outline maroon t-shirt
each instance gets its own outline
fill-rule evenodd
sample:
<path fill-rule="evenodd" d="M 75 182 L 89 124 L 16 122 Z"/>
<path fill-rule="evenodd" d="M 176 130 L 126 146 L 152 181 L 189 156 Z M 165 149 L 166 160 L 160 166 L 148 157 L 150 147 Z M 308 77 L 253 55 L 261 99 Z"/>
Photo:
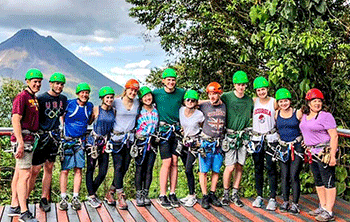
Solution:
<path fill-rule="evenodd" d="M 39 107 L 37 98 L 33 95 L 32 95 L 26 90 L 24 90 L 18 94 L 15 98 L 13 102 L 12 115 L 14 114 L 18 114 L 22 116 L 21 123 L 22 130 L 26 129 L 32 132 L 34 132 L 38 131 L 39 127 Z M 34 137 L 31 135 L 26 135 L 28 136 L 23 135 L 23 140 L 26 141 L 33 141 Z M 11 142 L 16 142 L 16 137 L 15 139 L 14 133 L 11 137 Z"/>

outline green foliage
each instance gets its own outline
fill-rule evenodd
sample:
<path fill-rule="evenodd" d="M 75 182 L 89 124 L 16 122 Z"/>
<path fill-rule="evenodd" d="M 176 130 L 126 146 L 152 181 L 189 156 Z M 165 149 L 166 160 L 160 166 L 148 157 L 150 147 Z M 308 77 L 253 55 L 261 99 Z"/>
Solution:
<path fill-rule="evenodd" d="M 257 76 L 269 77 L 273 90 L 284 86 L 291 91 L 296 102 L 299 106 L 307 90 L 313 87 L 320 88 L 326 95 L 326 103 L 330 105 L 330 110 L 342 124 L 349 122 L 350 118 L 347 114 L 350 110 L 349 98 L 350 48 L 349 42 L 350 8 L 345 0 L 332 1 L 328 0 L 285 0 L 281 1 L 273 0 L 262 1 L 246 0 L 215 1 L 211 0 L 171 0 L 167 1 L 149 0 L 126 0 L 134 5 L 129 12 L 131 16 L 137 18 L 139 23 L 144 25 L 150 30 L 156 30 L 164 50 L 176 57 L 172 63 L 179 75 L 179 85 L 185 84 L 185 88 L 204 89 L 209 82 L 214 81 L 221 83 L 226 91 L 232 88 L 232 74 L 239 69 L 246 71 L 251 82 Z M 161 85 L 159 75 L 159 70 L 155 69 L 147 80 L 157 86 Z"/>
<path fill-rule="evenodd" d="M 2 84 L 0 90 L 0 105 L 1 103 L 0 110 L 0 127 L 10 127 L 11 125 L 11 116 L 12 104 L 13 100 L 18 93 L 24 89 L 24 83 L 18 80 L 10 79 L 12 78 L 7 78 L 1 79 L 1 76 L 0 79 L 2 80 Z"/>

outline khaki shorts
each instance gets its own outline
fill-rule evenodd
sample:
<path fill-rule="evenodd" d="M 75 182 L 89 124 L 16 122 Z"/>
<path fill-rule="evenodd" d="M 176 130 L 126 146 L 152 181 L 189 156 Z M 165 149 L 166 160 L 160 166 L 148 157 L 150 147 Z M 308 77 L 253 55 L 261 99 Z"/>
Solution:
<path fill-rule="evenodd" d="M 18 159 L 16 157 L 16 168 L 23 169 L 28 169 L 32 167 L 33 152 L 24 151 L 24 154 L 22 158 Z M 17 147 L 17 143 L 15 143 L 11 142 L 11 145 L 14 149 L 15 147 L 16 145 Z"/>
<path fill-rule="evenodd" d="M 245 146 L 237 150 L 235 149 L 231 149 L 227 152 L 225 154 L 225 166 L 231 166 L 237 163 L 238 163 L 243 166 L 245 163 L 247 154 L 247 150 Z"/>

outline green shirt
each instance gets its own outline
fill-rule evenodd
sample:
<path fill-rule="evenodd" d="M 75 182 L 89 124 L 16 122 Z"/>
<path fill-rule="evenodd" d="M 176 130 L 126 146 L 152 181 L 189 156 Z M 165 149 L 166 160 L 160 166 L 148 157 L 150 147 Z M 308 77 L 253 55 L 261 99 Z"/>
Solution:
<path fill-rule="evenodd" d="M 181 108 L 185 92 L 183 89 L 177 88 L 173 92 L 169 93 L 168 93 L 163 89 L 165 88 L 161 88 L 159 89 L 155 89 L 153 92 L 154 97 L 159 115 L 159 120 L 173 125 L 179 122 L 179 109 Z"/>
<path fill-rule="evenodd" d="M 226 117 L 227 119 L 226 123 L 226 127 L 233 130 L 238 131 L 242 130 L 248 126 L 251 118 L 254 105 L 252 98 L 246 95 L 245 95 L 241 98 L 239 98 L 235 95 L 233 91 L 232 91 L 224 93 L 221 97 L 222 101 L 226 104 L 227 113 Z"/>

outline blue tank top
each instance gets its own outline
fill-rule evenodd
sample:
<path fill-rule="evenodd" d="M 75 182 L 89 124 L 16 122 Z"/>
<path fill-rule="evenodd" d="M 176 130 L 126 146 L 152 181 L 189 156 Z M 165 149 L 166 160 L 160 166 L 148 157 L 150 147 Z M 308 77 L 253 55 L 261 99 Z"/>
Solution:
<path fill-rule="evenodd" d="M 297 137 L 301 135 L 299 124 L 300 123 L 296 115 L 296 111 L 293 111 L 293 113 L 291 117 L 289 118 L 284 118 L 280 116 L 280 111 L 278 111 L 277 120 L 276 119 L 276 124 L 278 131 L 281 140 L 286 142 L 290 142 L 297 138 Z"/>
<path fill-rule="evenodd" d="M 104 136 L 108 134 L 113 130 L 113 126 L 115 117 L 115 113 L 113 109 L 105 110 L 100 107 L 102 106 L 99 106 L 99 114 L 93 126 L 94 132 L 99 135 Z"/>

